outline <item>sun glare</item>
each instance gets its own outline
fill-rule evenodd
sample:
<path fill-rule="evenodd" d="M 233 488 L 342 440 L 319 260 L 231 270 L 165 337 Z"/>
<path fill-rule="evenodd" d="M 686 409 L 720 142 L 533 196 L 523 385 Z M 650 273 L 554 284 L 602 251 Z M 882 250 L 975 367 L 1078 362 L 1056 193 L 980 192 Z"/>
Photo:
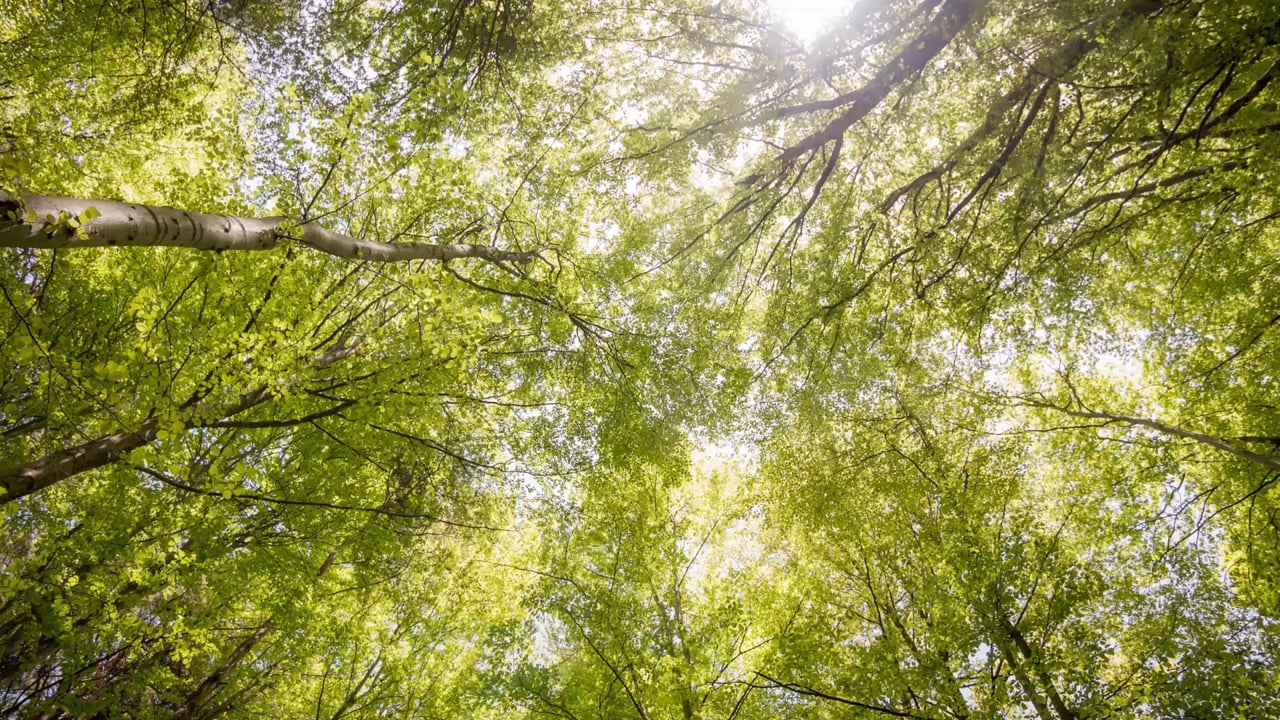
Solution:
<path fill-rule="evenodd" d="M 767 0 L 770 10 L 774 16 L 784 24 L 804 42 L 809 43 L 831 27 L 839 18 L 847 12 L 856 0 Z"/>

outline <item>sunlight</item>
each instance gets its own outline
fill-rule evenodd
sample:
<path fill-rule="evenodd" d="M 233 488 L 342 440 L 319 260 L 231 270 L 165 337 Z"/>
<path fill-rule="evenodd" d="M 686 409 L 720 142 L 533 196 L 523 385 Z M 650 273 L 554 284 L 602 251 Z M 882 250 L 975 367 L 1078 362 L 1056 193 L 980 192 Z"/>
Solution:
<path fill-rule="evenodd" d="M 845 14 L 856 0 L 768 0 L 768 6 L 773 15 L 806 44 L 812 41 L 833 25 L 841 16 Z"/>

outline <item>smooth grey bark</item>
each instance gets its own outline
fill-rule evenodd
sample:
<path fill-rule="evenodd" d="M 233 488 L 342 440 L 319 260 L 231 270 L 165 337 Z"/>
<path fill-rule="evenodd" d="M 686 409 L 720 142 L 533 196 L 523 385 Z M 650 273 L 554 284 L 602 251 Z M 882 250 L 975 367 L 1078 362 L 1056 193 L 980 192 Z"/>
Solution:
<path fill-rule="evenodd" d="M 1111 423 L 1120 423 L 1148 428 L 1166 435 L 1193 440 L 1232 454 L 1240 458 L 1260 465 L 1274 471 L 1280 471 L 1280 458 L 1254 452 L 1237 446 L 1224 439 L 1164 424 L 1150 419 L 1109 413 L 1083 410 L 1074 410 L 1042 402 L 1029 402 L 1031 406 L 1051 409 L 1077 418 L 1102 420 Z"/>
<path fill-rule="evenodd" d="M 0 193 L 0 212 L 6 213 L 21 209 L 23 218 L 0 217 L 0 247 L 45 248 L 169 246 L 208 250 L 267 250 L 292 237 L 301 244 L 344 259 L 389 263 L 425 260 L 443 261 L 470 258 L 511 263 L 528 263 L 539 257 L 538 251 L 509 251 L 486 245 L 377 242 L 344 235 L 313 223 L 298 224 L 297 220 L 282 216 L 254 218 L 192 212 L 178 209 L 108 200 L 31 195 L 23 195 L 21 205 L 5 193 Z M 64 214 L 77 219 L 91 207 L 99 214 L 77 231 L 57 221 Z"/>

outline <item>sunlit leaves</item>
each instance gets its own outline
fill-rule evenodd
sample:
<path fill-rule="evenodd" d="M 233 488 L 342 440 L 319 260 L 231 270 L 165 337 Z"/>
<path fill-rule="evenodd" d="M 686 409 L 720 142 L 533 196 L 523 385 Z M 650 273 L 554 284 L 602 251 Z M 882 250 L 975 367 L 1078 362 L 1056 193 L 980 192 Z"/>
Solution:
<path fill-rule="evenodd" d="M 7 250 L 0 349 L 0 466 L 20 469 L 67 451 L 97 458 L 0 511 L 0 714 L 280 717 L 1042 717 L 1268 717 L 1277 713 L 1276 361 L 1276 22 L 1259 3 L 859 2 L 834 30 L 805 49 L 751 3 L 558 4 L 487 1 L 448 3 L 19 3 L 0 19 L 0 182 L 10 223 L 23 213 L 20 191 L 115 198 L 251 216 L 290 215 L 273 250 L 211 253 L 177 248 Z M 308 221 L 386 243 L 477 243 L 539 255 L 525 266 L 476 259 L 377 266 L 309 252 L 299 231 Z M 88 212 L 47 218 L 54 230 L 81 232 Z M 132 445 L 128 453 L 90 453 L 101 439 Z"/>

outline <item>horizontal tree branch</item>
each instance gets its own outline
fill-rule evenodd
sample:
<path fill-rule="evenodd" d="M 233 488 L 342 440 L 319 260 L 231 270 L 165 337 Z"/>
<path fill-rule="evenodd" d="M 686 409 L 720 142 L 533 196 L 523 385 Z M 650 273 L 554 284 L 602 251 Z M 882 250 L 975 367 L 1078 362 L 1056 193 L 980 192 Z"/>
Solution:
<path fill-rule="evenodd" d="M 275 497 L 257 493 L 233 491 L 228 494 L 220 491 L 193 486 L 169 475 L 144 465 L 136 465 L 134 468 L 170 487 L 195 494 L 213 497 L 260 502 L 272 504 L 369 513 L 397 519 L 420 520 L 467 529 L 478 530 L 506 531 L 505 528 L 457 522 L 426 513 L 404 512 L 396 511 L 384 506 L 374 507 Z"/>
<path fill-rule="evenodd" d="M 798 694 L 831 701 L 874 712 L 895 717 L 908 718 L 916 720 L 931 720 L 931 718 L 883 706 L 857 701 L 842 697 L 829 694 L 801 684 L 783 682 L 758 671 L 753 674 L 773 684 L 769 686 L 755 685 L 764 688 L 773 687 L 789 691 Z"/>
<path fill-rule="evenodd" d="M 150 444 L 156 440 L 161 429 L 161 419 L 153 416 L 145 419 L 135 429 L 117 432 L 91 440 L 80 445 L 55 452 L 21 466 L 0 470 L 0 505 L 9 503 L 83 472 L 113 463 L 131 451 Z M 227 418 L 271 399 L 273 394 L 263 388 L 244 394 L 235 404 L 219 411 L 221 417 Z M 183 427 L 190 427 L 199 413 L 199 402 L 191 402 L 183 407 Z"/>
<path fill-rule="evenodd" d="M 357 400 L 346 400 L 334 406 L 301 417 L 278 420 L 258 420 L 254 421 L 246 420 L 241 421 L 233 420 L 219 420 L 199 425 L 201 427 L 230 428 L 252 429 L 263 428 L 277 428 L 290 427 L 307 423 L 333 415 L 356 404 Z"/>
<path fill-rule="evenodd" d="M 161 429 L 161 418 L 151 416 L 142 421 L 136 428 L 109 434 L 69 448 L 54 452 L 20 466 L 0 470 L 0 505 L 9 503 L 81 473 L 113 463 L 131 451 L 150 444 L 156 440 Z M 195 427 L 281 427 L 312 420 L 311 416 L 295 421 L 259 421 L 220 425 L 236 415 L 271 400 L 275 397 L 265 386 L 244 393 L 233 403 L 218 410 L 211 421 L 207 408 L 202 407 L 202 398 L 198 395 L 187 401 L 180 409 L 180 422 L 184 429 Z M 359 343 L 342 338 L 336 344 L 313 360 L 312 366 L 321 369 L 352 356 L 358 351 Z M 337 407 L 318 413 L 318 418 L 334 414 L 355 401 L 341 401 Z"/>
<path fill-rule="evenodd" d="M 345 259 L 384 263 L 475 258 L 496 262 L 529 263 L 541 256 L 538 251 L 509 251 L 486 245 L 377 242 L 345 235 L 314 224 L 282 216 L 255 218 L 191 212 L 179 209 L 114 201 L 23 194 L 21 203 L 0 192 L 0 213 L 17 213 L 20 217 L 0 217 L 0 247 L 22 247 L 43 249 L 97 247 L 171 246 L 213 251 L 240 250 L 269 250 L 292 237 L 305 246 Z M 71 227 L 70 219 L 85 220 L 82 227 Z"/>

